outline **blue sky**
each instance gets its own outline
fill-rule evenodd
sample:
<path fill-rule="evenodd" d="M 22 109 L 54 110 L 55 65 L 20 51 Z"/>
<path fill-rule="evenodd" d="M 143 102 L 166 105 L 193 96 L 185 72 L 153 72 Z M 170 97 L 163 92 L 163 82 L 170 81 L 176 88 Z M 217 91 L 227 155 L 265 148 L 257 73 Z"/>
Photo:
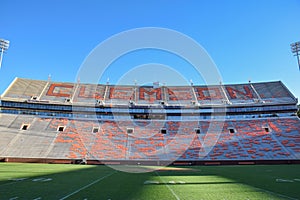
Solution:
<path fill-rule="evenodd" d="M 171 29 L 182 33 L 194 39 L 207 51 L 219 70 L 224 83 L 246 83 L 249 79 L 253 82 L 274 81 L 281 80 L 291 91 L 296 97 L 300 97 L 299 79 L 300 75 L 296 59 L 291 53 L 290 44 L 300 40 L 300 0 L 206 0 L 182 1 L 170 0 L 136 1 L 66 0 L 25 0 L 1 0 L 0 5 L 0 38 L 8 39 L 11 43 L 9 50 L 5 53 L 0 74 L 0 92 L 1 94 L 15 77 L 46 80 L 50 74 L 53 81 L 74 82 L 80 67 L 84 60 L 97 45 L 112 36 L 126 30 L 145 27 L 159 27 Z M 167 52 L 151 50 L 133 52 L 123 56 L 111 65 L 101 79 L 103 84 L 108 77 L 111 83 L 117 83 L 124 74 L 134 67 L 149 63 L 157 63 L 170 66 L 182 75 L 188 80 L 192 79 L 195 84 L 204 84 L 201 78 L 190 65 L 180 58 Z M 152 74 L 151 78 L 155 81 L 166 82 L 166 84 L 174 84 L 168 77 L 164 80 Z M 141 74 L 137 79 L 142 79 L 145 74 Z"/>

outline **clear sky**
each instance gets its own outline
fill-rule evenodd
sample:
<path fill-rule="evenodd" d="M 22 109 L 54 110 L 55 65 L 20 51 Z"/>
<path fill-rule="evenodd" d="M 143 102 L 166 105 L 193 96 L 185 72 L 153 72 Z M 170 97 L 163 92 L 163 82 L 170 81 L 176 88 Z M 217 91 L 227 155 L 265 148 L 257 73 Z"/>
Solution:
<path fill-rule="evenodd" d="M 10 48 L 5 54 L 0 72 L 0 94 L 4 91 L 15 77 L 47 80 L 50 73 L 53 81 L 66 82 L 74 82 L 80 67 L 84 60 L 97 45 L 112 36 L 126 30 L 145 27 L 159 27 L 171 29 L 182 33 L 194 39 L 207 51 L 219 70 L 224 83 L 246 83 L 249 79 L 253 82 L 274 81 L 281 80 L 291 91 L 296 97 L 300 97 L 300 72 L 297 65 L 297 60 L 291 53 L 290 44 L 300 40 L 300 0 L 206 0 L 183 1 L 173 0 L 137 0 L 133 1 L 113 0 L 108 1 L 90 0 L 0 0 L 0 37 L 11 41 Z M 186 80 L 192 79 L 195 85 L 204 83 L 187 62 L 165 51 L 149 50 L 133 52 L 123 56 L 111 65 L 101 80 L 103 84 L 108 77 L 111 83 L 117 83 L 122 76 L 131 69 L 144 64 L 155 63 L 170 66 L 184 76 Z M 176 84 L 169 78 L 164 79 L 154 74 L 145 73 L 138 76 L 138 82 L 142 84 L 144 76 L 150 77 L 155 81 L 166 82 L 166 84 Z"/>

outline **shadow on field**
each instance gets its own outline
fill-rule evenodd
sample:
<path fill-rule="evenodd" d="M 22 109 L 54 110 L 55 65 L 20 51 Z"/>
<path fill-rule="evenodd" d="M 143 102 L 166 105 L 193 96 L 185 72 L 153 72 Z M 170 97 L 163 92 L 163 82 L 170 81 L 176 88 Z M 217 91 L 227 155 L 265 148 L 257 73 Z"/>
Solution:
<path fill-rule="evenodd" d="M 205 173 L 213 174 L 217 176 L 226 178 L 238 183 L 246 185 L 256 189 L 257 190 L 271 194 L 284 199 L 300 199 L 300 164 L 294 164 L 290 165 L 286 164 L 281 165 L 240 165 L 218 166 L 203 166 L 193 167 L 193 169 L 201 170 Z"/>
<path fill-rule="evenodd" d="M 145 181 L 149 179 L 150 173 L 131 174 L 122 172 L 116 171 L 106 166 L 84 165 L 45 164 L 33 164 L 11 163 L 0 163 L 0 199 L 82 199 L 130 199 L 142 188 Z"/>

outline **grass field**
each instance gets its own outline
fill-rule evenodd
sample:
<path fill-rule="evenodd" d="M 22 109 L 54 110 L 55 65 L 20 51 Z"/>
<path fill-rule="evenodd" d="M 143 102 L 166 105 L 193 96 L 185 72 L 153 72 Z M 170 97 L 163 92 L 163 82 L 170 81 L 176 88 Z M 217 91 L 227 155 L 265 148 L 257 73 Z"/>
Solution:
<path fill-rule="evenodd" d="M 300 165 L 270 165 L 236 166 L 203 166 L 189 167 L 167 168 L 146 173 L 127 173 L 115 170 L 106 166 L 76 165 L 36 164 L 4 163 L 0 163 L 0 199 L 62 199 L 76 199 L 89 200 L 93 199 L 114 200 L 134 199 L 149 200 L 170 200 L 175 199 L 198 200 L 202 199 L 206 200 L 224 199 L 222 200 L 247 199 L 296 199 L 300 198 Z"/>

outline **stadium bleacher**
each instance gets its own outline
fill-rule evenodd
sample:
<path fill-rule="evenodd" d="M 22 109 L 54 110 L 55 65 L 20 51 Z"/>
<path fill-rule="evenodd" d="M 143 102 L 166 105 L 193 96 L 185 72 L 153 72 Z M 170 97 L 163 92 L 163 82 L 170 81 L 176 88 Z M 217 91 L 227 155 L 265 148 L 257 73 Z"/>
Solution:
<path fill-rule="evenodd" d="M 165 86 L 157 88 L 141 86 L 118 86 L 94 84 L 68 83 L 58 83 L 16 78 L 1 97 L 0 130 L 0 158 L 11 158 L 80 159 L 107 161 L 213 161 L 286 160 L 300 160 L 300 120 L 295 116 L 297 100 L 281 82 L 252 83 L 233 85 L 205 86 Z M 229 112 L 214 114 L 215 109 L 223 108 Z M 95 105 L 96 100 L 104 101 L 104 105 Z M 71 109 L 77 105 L 84 105 L 79 109 Z M 130 100 L 134 102 L 134 106 L 129 104 Z M 164 114 L 164 118 L 156 117 Z M 66 103 L 66 98 L 71 99 Z"/>
<path fill-rule="evenodd" d="M 86 157 L 90 159 L 109 160 L 158 160 L 197 160 L 201 159 L 206 160 L 243 160 L 258 159 L 262 160 L 275 159 L 300 159 L 300 120 L 294 117 L 289 118 L 277 119 L 242 120 L 226 121 L 222 131 L 219 136 L 217 133 L 196 133 L 195 129 L 200 123 L 201 131 L 206 129 L 202 125 L 207 127 L 207 122 L 196 122 L 192 121 L 186 122 L 176 122 L 168 121 L 165 134 L 155 126 L 148 127 L 130 126 L 134 130 L 134 134 L 129 134 L 119 128 L 117 123 L 113 121 L 102 121 L 98 132 L 94 133 L 91 131 L 98 124 L 92 121 L 76 121 L 61 119 L 44 119 L 34 118 L 25 122 L 31 125 L 27 130 L 21 130 L 22 121 L 16 120 L 12 123 L 8 121 L 7 126 L 1 125 L 1 157 L 19 156 L 49 158 L 81 158 Z M 209 147 L 212 146 L 209 152 L 205 152 L 204 147 Z M 231 133 L 228 127 L 234 128 L 235 132 Z M 19 119 L 24 119 L 28 116 L 18 116 Z M 59 127 L 65 127 L 65 130 L 58 130 Z M 1 120 L 6 117 L 2 115 Z"/>

